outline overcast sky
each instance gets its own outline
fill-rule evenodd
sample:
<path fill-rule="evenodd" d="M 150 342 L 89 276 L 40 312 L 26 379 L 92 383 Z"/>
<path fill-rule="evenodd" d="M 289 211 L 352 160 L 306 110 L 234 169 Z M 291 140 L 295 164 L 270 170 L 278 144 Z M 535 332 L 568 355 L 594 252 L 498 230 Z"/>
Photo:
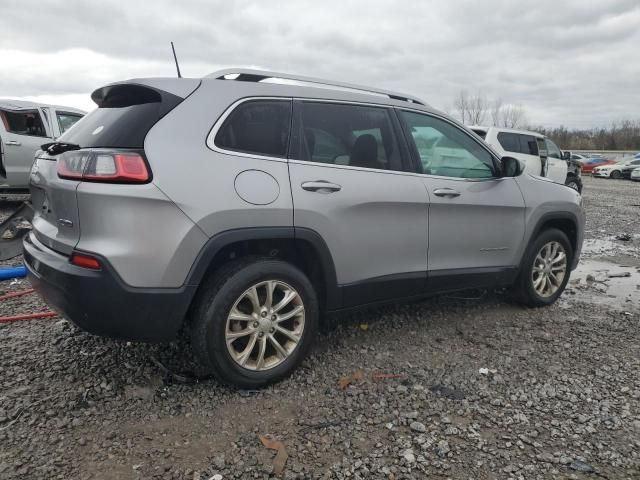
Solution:
<path fill-rule="evenodd" d="M 183 76 L 199 77 L 225 66 L 253 66 L 392 89 L 416 95 L 439 109 L 452 110 L 454 94 L 463 89 L 524 106 L 531 124 L 550 126 L 586 127 L 606 125 L 615 120 L 640 117 L 640 0 L 516 0 L 360 1 L 339 0 L 305 1 L 172 1 L 2 0 L 0 23 L 0 98 L 32 98 L 91 110 L 90 92 L 105 83 L 128 78 L 176 75 L 168 42 L 175 41 Z"/>

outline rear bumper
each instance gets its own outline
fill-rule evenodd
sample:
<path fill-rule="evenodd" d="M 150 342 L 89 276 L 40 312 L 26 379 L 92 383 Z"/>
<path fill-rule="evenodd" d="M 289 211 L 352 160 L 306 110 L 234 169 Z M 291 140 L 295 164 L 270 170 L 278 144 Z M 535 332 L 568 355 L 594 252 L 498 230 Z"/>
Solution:
<path fill-rule="evenodd" d="M 99 271 L 78 267 L 69 263 L 68 259 L 40 243 L 31 232 L 24 240 L 24 258 L 28 273 L 28 278 L 34 288 L 45 300 L 51 306 L 82 329 L 97 335 L 133 341 L 162 342 L 174 339 L 183 323 L 187 311 L 197 287 L 190 286 L 174 289 L 155 289 L 135 288 L 125 285 L 105 259 L 100 259 L 104 268 Z"/>

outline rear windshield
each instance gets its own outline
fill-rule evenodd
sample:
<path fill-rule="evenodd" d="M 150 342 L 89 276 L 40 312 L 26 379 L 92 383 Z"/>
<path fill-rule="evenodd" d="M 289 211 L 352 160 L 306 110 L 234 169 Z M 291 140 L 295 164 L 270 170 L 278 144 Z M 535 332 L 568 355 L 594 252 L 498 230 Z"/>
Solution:
<path fill-rule="evenodd" d="M 150 103 L 118 108 L 99 108 L 90 113 L 77 123 L 75 127 L 60 137 L 59 141 L 77 144 L 84 148 L 142 148 L 146 134 L 159 118 L 160 103 Z"/>
<path fill-rule="evenodd" d="M 182 98 L 168 93 L 138 86 L 123 85 L 117 88 L 113 87 L 99 98 L 100 106 L 80 120 L 76 125 L 59 138 L 59 141 L 76 144 L 83 148 L 132 148 L 139 149 L 143 148 L 146 135 L 153 125 L 161 118 L 181 102 Z M 152 91 L 153 95 L 145 94 Z"/>
<path fill-rule="evenodd" d="M 473 132 L 481 138 L 484 139 L 486 138 L 486 131 L 478 129 L 472 129 Z"/>

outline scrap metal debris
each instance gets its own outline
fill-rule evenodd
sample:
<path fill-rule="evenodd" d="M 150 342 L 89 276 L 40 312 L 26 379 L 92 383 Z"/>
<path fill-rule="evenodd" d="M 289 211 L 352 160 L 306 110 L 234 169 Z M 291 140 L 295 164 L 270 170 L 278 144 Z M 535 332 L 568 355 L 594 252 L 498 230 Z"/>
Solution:
<path fill-rule="evenodd" d="M 275 440 L 263 435 L 259 435 L 259 439 L 265 448 L 277 451 L 276 455 L 273 460 L 273 473 L 278 477 L 282 475 L 284 471 L 285 464 L 287 460 L 288 456 L 284 445 L 281 441 Z"/>
<path fill-rule="evenodd" d="M 633 238 L 632 237 L 630 234 L 626 233 L 622 233 L 615 236 L 616 241 L 617 240 L 624 241 L 629 241 Z"/>

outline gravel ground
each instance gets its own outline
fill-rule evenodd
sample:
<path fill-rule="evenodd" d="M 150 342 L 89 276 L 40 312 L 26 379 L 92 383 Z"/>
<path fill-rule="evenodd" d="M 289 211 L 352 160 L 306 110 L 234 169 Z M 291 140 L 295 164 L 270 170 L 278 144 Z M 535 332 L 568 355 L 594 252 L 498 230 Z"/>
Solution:
<path fill-rule="evenodd" d="M 291 378 L 263 391 L 233 391 L 209 380 L 189 385 L 190 355 L 185 344 L 151 345 L 122 343 L 90 336 L 60 318 L 0 325 L 0 479 L 186 479 L 273 478 L 275 451 L 264 448 L 258 436 L 267 435 L 282 442 L 288 455 L 283 478 L 450 478 L 455 479 L 640 478 L 640 197 L 640 184 L 585 178 L 585 201 L 588 217 L 586 254 L 564 298 L 551 308 L 531 310 L 508 304 L 500 293 L 470 293 L 402 306 L 366 311 L 341 318 L 334 329 L 319 336 L 315 350 Z M 35 295 L 2 302 L 0 316 L 48 309 Z M 0 283 L 0 293 L 27 288 L 26 282 Z M 628 271 L 630 277 L 608 278 L 609 272 Z M 152 358 L 183 374 L 166 373 Z M 632 234 L 628 242 L 614 239 L 620 233 Z"/>

